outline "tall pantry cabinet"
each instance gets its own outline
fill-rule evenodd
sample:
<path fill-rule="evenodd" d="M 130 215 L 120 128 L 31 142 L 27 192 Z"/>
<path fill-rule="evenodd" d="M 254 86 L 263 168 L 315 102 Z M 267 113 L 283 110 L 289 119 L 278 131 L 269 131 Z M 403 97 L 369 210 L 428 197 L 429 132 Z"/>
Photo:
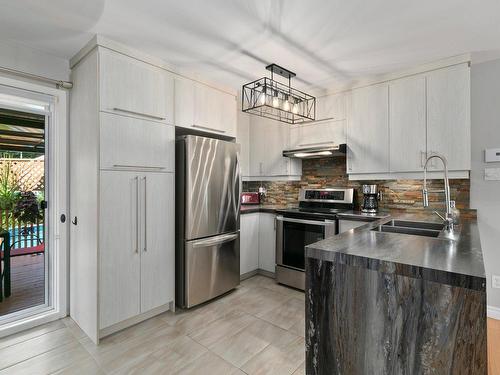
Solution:
<path fill-rule="evenodd" d="M 70 315 L 94 342 L 107 335 L 174 307 L 174 176 L 175 136 L 173 112 L 173 76 L 166 70 L 97 44 L 77 61 L 72 61 L 72 79 L 74 83 L 70 101 L 70 194 L 71 198 Z"/>

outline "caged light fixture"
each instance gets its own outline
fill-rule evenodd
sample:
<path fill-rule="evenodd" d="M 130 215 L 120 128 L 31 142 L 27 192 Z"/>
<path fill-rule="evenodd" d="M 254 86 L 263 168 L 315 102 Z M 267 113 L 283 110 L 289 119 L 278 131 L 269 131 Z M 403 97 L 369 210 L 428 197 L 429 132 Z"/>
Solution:
<path fill-rule="evenodd" d="M 294 124 L 315 121 L 316 98 L 310 95 L 291 87 L 291 78 L 296 76 L 296 74 L 275 64 L 271 64 L 265 67 L 271 72 L 271 78 L 265 77 L 243 85 L 242 90 L 242 111 L 252 114 L 272 119 L 290 124 Z M 274 73 L 289 80 L 287 85 L 279 82 L 274 79 Z"/>

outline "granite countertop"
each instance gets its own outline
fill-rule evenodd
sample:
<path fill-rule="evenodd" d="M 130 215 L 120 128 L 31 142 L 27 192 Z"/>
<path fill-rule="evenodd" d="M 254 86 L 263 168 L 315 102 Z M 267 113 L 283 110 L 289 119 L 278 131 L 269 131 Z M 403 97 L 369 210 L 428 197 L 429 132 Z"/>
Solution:
<path fill-rule="evenodd" d="M 379 225 L 394 219 L 441 222 L 437 216 L 428 212 L 411 213 L 398 211 L 387 211 L 387 216 L 341 234 L 310 245 L 306 247 L 306 257 L 352 265 L 357 265 L 368 269 L 427 279 L 441 283 L 484 291 L 486 290 L 486 283 L 483 259 L 477 222 L 475 218 L 464 218 L 458 227 L 459 235 L 457 239 L 435 238 L 394 233 L 376 232 L 371 230 Z"/>

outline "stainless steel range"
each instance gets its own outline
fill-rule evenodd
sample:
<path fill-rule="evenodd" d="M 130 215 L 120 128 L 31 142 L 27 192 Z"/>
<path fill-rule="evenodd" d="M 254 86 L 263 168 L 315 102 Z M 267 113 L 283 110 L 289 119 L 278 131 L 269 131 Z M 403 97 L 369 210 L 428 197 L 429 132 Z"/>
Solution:
<path fill-rule="evenodd" d="M 353 209 L 354 189 L 334 188 L 326 189 L 301 189 L 299 193 L 299 207 L 277 211 L 276 242 L 276 279 L 279 283 L 305 290 L 305 246 L 329 237 L 338 234 L 338 222 L 337 213 Z"/>

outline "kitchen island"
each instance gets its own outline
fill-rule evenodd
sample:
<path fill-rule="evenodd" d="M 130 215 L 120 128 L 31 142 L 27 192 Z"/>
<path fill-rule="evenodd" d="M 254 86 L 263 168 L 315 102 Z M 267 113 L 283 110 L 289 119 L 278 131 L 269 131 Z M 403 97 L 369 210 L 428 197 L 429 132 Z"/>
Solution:
<path fill-rule="evenodd" d="M 474 218 L 463 220 L 454 238 L 445 238 L 444 231 L 433 237 L 379 231 L 382 224 L 390 226 L 393 219 L 433 222 L 440 222 L 431 214 L 421 213 L 417 215 L 394 213 L 388 218 L 380 219 L 337 236 L 306 246 L 306 374 L 487 374 L 486 317 L 486 282 L 478 229 Z"/>

